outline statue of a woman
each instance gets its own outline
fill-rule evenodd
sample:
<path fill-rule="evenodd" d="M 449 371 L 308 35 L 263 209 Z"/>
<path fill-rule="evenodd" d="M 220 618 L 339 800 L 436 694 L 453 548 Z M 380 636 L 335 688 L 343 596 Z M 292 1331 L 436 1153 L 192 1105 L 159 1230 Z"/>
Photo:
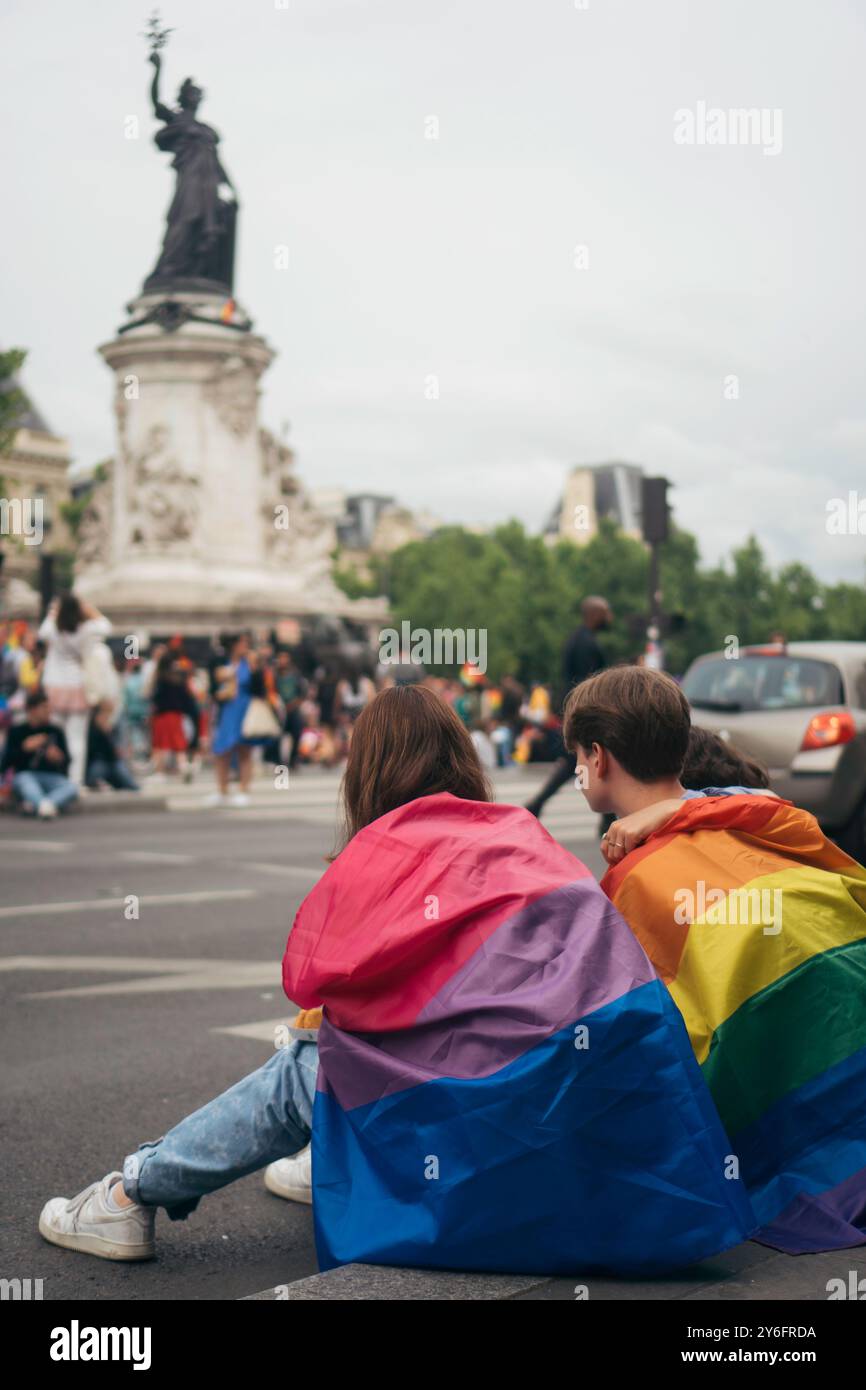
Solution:
<path fill-rule="evenodd" d="M 177 171 L 176 191 L 167 216 L 167 225 L 160 258 L 144 285 L 145 292 L 157 289 L 199 289 L 232 292 L 235 224 L 238 203 L 235 190 L 219 159 L 217 149 L 219 137 L 212 128 L 195 118 L 203 93 L 188 77 L 180 87 L 178 110 L 171 110 L 159 100 L 160 56 L 156 50 L 149 55 L 155 69 L 151 90 L 155 116 L 165 123 L 154 138 L 159 149 L 174 153 L 173 166 Z"/>

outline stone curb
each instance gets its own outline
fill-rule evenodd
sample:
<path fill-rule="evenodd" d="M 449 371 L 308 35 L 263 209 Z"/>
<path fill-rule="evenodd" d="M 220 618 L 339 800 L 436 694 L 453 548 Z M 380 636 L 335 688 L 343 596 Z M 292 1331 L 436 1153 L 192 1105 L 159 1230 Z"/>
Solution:
<path fill-rule="evenodd" d="M 477 1301 L 506 1300 L 551 1281 L 546 1276 L 477 1274 L 358 1264 L 349 1264 L 330 1271 L 274 1287 L 246 1297 L 242 1301 L 329 1301 Z"/>

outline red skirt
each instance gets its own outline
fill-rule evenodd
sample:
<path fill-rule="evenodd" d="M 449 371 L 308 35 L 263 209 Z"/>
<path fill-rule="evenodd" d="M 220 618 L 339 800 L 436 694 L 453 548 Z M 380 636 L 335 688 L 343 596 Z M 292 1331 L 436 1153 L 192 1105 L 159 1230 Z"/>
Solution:
<path fill-rule="evenodd" d="M 157 751 L 187 752 L 188 742 L 184 727 L 184 717 L 180 712 L 170 711 L 153 715 L 151 723 L 152 750 Z"/>

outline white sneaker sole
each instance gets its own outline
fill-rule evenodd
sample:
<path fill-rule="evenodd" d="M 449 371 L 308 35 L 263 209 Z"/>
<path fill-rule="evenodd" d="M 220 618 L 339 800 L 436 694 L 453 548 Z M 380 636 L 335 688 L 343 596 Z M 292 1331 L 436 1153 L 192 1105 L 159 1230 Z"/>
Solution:
<path fill-rule="evenodd" d="M 264 1178 L 265 1186 L 273 1194 L 283 1199 L 297 1202 L 312 1206 L 312 1190 L 306 1186 L 289 1186 L 281 1184 L 266 1168 Z"/>
<path fill-rule="evenodd" d="M 40 1215 L 39 1224 L 39 1231 L 45 1240 L 60 1247 L 116 1261 L 139 1261 L 155 1258 L 155 1242 L 136 1245 L 118 1244 L 98 1235 L 75 1232 L 61 1232 L 56 1230 Z"/>

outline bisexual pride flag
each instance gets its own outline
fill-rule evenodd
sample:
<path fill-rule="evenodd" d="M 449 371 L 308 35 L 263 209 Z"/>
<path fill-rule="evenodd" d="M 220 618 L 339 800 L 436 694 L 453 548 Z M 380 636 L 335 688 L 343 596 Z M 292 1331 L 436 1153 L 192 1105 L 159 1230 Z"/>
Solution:
<path fill-rule="evenodd" d="M 730 1138 L 760 1226 L 758 1240 L 792 1254 L 866 1244 L 866 871 L 825 838 L 812 816 L 786 802 L 754 794 L 687 800 L 664 828 L 608 872 L 601 883 L 653 961 L 683 1015 L 695 1054 Z"/>
<path fill-rule="evenodd" d="M 325 1005 L 319 1036 L 320 1070 L 313 1122 L 314 1215 L 321 1268 L 355 1261 L 471 1270 L 570 1273 L 592 1268 L 627 1273 L 650 1273 L 688 1264 L 740 1242 L 755 1223 L 742 1183 L 730 1174 L 728 1143 L 693 1055 L 681 1017 L 636 938 L 582 863 L 557 844 L 530 813 L 518 808 L 466 801 L 445 793 L 415 800 L 370 824 L 352 839 L 301 906 L 283 960 L 285 993 L 303 1008 Z"/>

